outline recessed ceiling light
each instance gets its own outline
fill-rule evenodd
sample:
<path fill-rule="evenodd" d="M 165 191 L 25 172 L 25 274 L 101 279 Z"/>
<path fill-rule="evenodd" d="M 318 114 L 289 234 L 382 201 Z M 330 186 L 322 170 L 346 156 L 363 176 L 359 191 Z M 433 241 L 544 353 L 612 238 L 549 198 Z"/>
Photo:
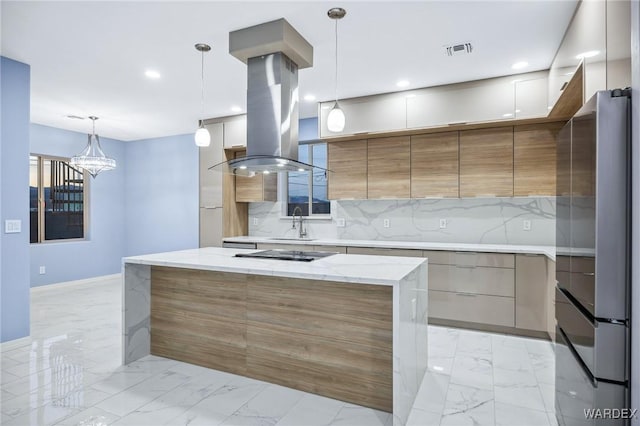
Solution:
<path fill-rule="evenodd" d="M 408 80 L 400 80 L 396 83 L 397 87 L 398 87 L 402 88 L 407 87 L 411 84 L 410 83 Z"/>
<path fill-rule="evenodd" d="M 245 165 L 241 165 L 239 168 L 243 170 L 247 169 L 247 166 Z"/>
<path fill-rule="evenodd" d="M 576 59 L 590 58 L 596 56 L 601 52 L 597 50 L 593 50 L 591 51 L 587 51 L 576 55 Z"/>
<path fill-rule="evenodd" d="M 66 118 L 72 119 L 83 120 L 85 119 L 85 117 L 74 115 L 66 115 Z"/>
<path fill-rule="evenodd" d="M 406 98 L 412 98 L 416 97 L 416 94 L 410 93 L 412 94 L 408 94 L 407 93 Z"/>
<path fill-rule="evenodd" d="M 519 113 L 522 111 L 520 109 L 516 109 L 515 112 L 515 113 Z"/>
<path fill-rule="evenodd" d="M 145 76 L 150 79 L 160 79 L 161 76 L 159 72 L 154 70 L 146 70 L 145 72 Z"/>
<path fill-rule="evenodd" d="M 299 172 L 303 172 L 305 170 L 303 168 L 299 168 L 298 170 Z"/>
<path fill-rule="evenodd" d="M 270 174 L 270 171 L 269 170 L 265 170 L 264 169 L 263 174 Z"/>
<path fill-rule="evenodd" d="M 323 110 L 329 110 L 330 108 L 330 106 L 329 105 L 325 105 L 320 108 Z"/>
<path fill-rule="evenodd" d="M 503 117 L 508 118 L 508 117 L 512 117 L 514 115 L 511 113 L 507 113 L 503 114 Z"/>
<path fill-rule="evenodd" d="M 241 112 L 242 110 L 243 109 L 238 106 L 232 106 L 231 109 L 232 112 Z"/>
<path fill-rule="evenodd" d="M 304 100 L 310 102 L 314 101 L 316 100 L 316 96 L 312 94 L 308 94 L 304 96 Z"/>
<path fill-rule="evenodd" d="M 528 62 L 524 61 L 520 61 L 518 62 L 517 62 L 512 65 L 512 69 L 521 69 L 526 67 L 529 65 Z"/>

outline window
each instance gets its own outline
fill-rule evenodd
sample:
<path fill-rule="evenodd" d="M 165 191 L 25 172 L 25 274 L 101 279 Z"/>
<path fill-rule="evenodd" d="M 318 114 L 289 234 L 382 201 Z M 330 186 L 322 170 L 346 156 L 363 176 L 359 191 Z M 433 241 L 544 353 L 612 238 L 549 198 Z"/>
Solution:
<path fill-rule="evenodd" d="M 287 216 L 291 216 L 296 207 L 300 207 L 303 216 L 324 215 L 330 214 L 330 202 L 327 198 L 327 180 L 326 171 L 319 169 L 314 169 L 313 172 L 308 171 L 300 172 L 288 172 Z M 299 161 L 325 168 L 327 167 L 327 143 L 309 143 L 299 145 L 299 151 L 298 155 Z"/>
<path fill-rule="evenodd" d="M 30 243 L 37 243 L 54 240 L 78 239 L 84 238 L 85 232 L 86 195 L 85 193 L 86 185 L 83 172 L 70 166 L 67 159 L 52 157 L 34 155 L 30 157 Z"/>

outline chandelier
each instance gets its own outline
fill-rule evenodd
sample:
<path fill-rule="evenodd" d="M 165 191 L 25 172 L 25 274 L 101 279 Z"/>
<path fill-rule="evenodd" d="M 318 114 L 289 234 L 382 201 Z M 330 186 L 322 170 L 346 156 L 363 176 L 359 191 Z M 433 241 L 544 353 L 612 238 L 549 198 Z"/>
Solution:
<path fill-rule="evenodd" d="M 72 157 L 69 164 L 73 167 L 80 168 L 87 171 L 94 179 L 101 171 L 113 170 L 116 166 L 116 162 L 115 159 L 107 157 L 104 153 L 100 145 L 99 137 L 95 132 L 95 121 L 99 118 L 94 116 L 87 117 L 92 120 L 93 124 L 92 134 L 88 135 L 88 140 L 87 145 L 83 151 Z"/>

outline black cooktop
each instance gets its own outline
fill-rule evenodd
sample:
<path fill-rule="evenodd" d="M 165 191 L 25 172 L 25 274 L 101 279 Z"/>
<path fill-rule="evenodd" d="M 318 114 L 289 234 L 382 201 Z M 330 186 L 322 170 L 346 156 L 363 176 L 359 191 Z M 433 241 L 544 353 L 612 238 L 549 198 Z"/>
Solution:
<path fill-rule="evenodd" d="M 335 252 L 309 251 L 281 250 L 275 249 L 273 250 L 267 250 L 250 253 L 239 253 L 235 255 L 235 257 L 258 258 L 269 259 L 286 260 L 308 262 L 333 255 L 338 254 Z"/>

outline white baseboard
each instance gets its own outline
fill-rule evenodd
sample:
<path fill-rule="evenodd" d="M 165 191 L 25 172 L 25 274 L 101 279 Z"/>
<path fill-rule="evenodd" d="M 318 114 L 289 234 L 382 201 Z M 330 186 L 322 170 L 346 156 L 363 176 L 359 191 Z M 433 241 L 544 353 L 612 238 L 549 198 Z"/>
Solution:
<path fill-rule="evenodd" d="M 69 287 L 80 286 L 91 284 L 104 281 L 120 279 L 121 277 L 121 273 L 114 274 L 101 276 L 71 281 L 52 284 L 39 286 L 31 288 L 31 292 L 38 292 L 63 288 Z"/>
<path fill-rule="evenodd" d="M 12 350 L 23 346 L 29 345 L 31 342 L 31 338 L 30 336 L 26 336 L 24 337 L 5 342 L 0 343 L 0 349 L 2 352 Z"/>

